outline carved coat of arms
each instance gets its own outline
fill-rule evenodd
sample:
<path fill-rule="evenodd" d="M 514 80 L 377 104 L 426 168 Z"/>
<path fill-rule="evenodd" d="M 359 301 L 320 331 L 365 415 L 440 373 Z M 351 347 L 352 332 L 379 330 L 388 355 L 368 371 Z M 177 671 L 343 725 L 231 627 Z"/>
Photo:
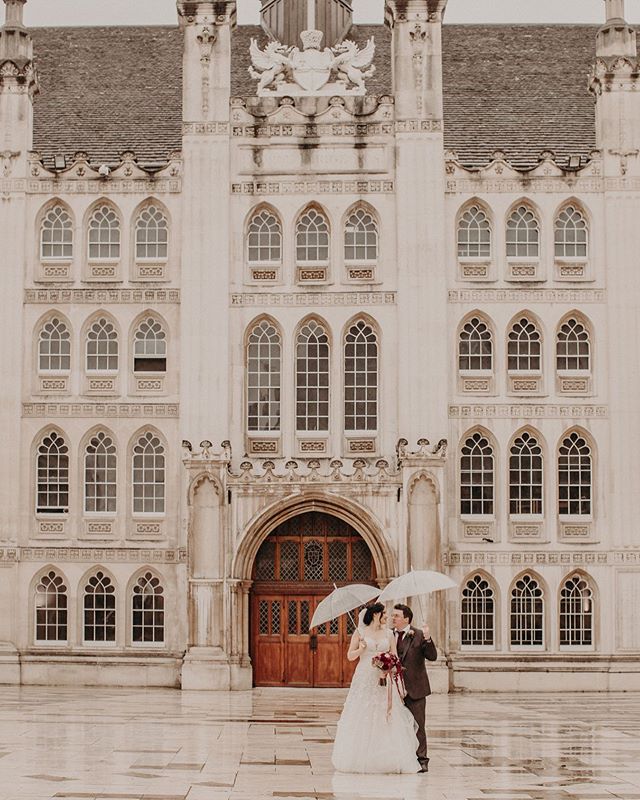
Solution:
<path fill-rule="evenodd" d="M 364 79 L 374 74 L 375 68 L 372 64 L 375 52 L 375 44 L 373 36 L 361 50 L 353 41 L 345 41 L 332 48 L 321 49 L 322 32 L 316 30 L 302 31 L 301 37 L 303 48 L 285 46 L 278 42 L 271 42 L 261 51 L 255 39 L 251 39 L 250 52 L 253 66 L 249 67 L 249 72 L 258 82 L 257 92 L 259 96 L 308 95 L 362 95 L 366 92 Z M 330 81 L 333 73 L 334 80 Z"/>

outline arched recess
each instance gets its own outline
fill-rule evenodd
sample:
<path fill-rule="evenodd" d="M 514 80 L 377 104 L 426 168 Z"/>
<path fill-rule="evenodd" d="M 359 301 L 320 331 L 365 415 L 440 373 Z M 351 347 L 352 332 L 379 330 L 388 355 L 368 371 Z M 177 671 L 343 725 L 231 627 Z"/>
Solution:
<path fill-rule="evenodd" d="M 189 563 L 191 576 L 195 578 L 216 578 L 222 576 L 222 545 L 220 513 L 223 495 L 223 489 L 217 480 L 210 474 L 202 472 L 191 481 L 188 491 L 189 523 L 188 531 L 189 545 Z"/>

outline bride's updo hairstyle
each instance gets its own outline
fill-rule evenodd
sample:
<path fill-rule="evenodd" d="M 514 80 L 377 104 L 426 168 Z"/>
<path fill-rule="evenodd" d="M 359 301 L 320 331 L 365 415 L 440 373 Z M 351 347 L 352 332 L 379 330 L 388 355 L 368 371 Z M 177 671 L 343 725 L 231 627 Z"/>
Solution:
<path fill-rule="evenodd" d="M 382 603 L 375 603 L 367 607 L 363 617 L 363 624 L 368 627 L 373 621 L 375 614 L 382 614 L 385 610 L 385 605 Z"/>

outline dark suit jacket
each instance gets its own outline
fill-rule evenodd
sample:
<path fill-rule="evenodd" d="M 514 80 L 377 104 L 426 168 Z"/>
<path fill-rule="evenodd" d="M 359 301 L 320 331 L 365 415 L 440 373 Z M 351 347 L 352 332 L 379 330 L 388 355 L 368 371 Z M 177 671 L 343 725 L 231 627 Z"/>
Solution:
<path fill-rule="evenodd" d="M 425 697 L 431 694 L 430 686 L 426 669 L 425 660 L 432 661 L 437 660 L 437 649 L 432 640 L 426 640 L 422 631 L 412 626 L 413 636 L 405 635 L 398 651 L 398 655 L 404 667 L 404 679 L 408 697 L 415 700 Z"/>

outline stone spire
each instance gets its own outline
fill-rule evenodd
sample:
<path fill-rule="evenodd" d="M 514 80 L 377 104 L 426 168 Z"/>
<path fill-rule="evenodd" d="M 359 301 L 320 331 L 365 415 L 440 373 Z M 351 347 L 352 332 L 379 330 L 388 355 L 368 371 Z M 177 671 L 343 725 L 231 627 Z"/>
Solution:
<path fill-rule="evenodd" d="M 15 172 L 16 160 L 21 154 L 23 161 L 25 152 L 31 148 L 33 131 L 32 120 L 32 98 L 38 89 L 36 72 L 33 62 L 33 50 L 31 37 L 23 22 L 23 11 L 26 0 L 4 0 L 6 10 L 5 23 L 0 29 L 0 96 L 4 96 L 4 100 L 0 104 L 0 150 L 5 161 L 5 175 L 7 170 Z M 8 153 L 10 157 L 9 163 L 5 158 Z"/>
<path fill-rule="evenodd" d="M 0 30 L 0 61 L 12 60 L 16 65 L 21 65 L 26 61 L 32 60 L 32 47 L 31 38 L 23 23 L 23 11 L 26 0 L 4 0 L 6 9 L 5 14 L 5 23 Z"/>
<path fill-rule="evenodd" d="M 598 32 L 596 42 L 596 53 L 598 58 L 606 58 L 619 57 L 636 58 L 637 54 L 636 39 L 636 33 L 628 24 L 625 19 L 624 0 L 604 0 L 606 21 L 604 25 Z"/>

